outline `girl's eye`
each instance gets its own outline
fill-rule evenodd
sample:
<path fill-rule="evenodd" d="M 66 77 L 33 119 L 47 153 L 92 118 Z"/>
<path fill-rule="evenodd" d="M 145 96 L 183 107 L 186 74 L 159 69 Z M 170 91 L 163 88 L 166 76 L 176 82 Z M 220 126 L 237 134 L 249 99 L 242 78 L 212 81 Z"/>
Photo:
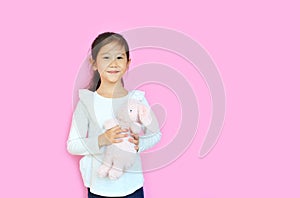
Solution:
<path fill-rule="evenodd" d="M 104 59 L 108 59 L 110 58 L 106 56 L 104 57 L 102 58 Z"/>
<path fill-rule="evenodd" d="M 121 57 L 117 57 L 117 59 L 123 59 L 123 57 L 119 56 Z"/>

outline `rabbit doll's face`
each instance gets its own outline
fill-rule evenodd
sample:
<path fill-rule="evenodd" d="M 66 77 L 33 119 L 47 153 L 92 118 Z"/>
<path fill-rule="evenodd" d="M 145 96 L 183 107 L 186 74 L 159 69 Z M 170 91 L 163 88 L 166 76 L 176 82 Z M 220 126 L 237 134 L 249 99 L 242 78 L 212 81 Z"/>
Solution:
<path fill-rule="evenodd" d="M 138 113 L 138 103 L 134 101 L 128 101 L 127 105 L 122 106 L 118 113 L 118 119 L 122 120 L 126 122 L 137 122 L 139 120 Z"/>
<path fill-rule="evenodd" d="M 128 107 L 128 114 L 131 121 L 137 121 L 139 120 L 138 115 L 138 105 L 136 104 L 130 104 L 129 102 Z"/>
<path fill-rule="evenodd" d="M 151 123 L 150 109 L 138 101 L 134 100 L 129 100 L 127 104 L 128 105 L 123 106 L 120 110 L 118 114 L 118 119 L 123 121 L 124 122 L 137 122 L 144 125 L 147 125 Z"/>

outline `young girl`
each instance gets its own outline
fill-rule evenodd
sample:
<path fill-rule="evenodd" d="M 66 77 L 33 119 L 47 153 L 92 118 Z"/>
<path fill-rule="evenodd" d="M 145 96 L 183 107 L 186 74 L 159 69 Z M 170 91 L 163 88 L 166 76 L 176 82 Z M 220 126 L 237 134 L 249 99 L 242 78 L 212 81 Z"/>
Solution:
<path fill-rule="evenodd" d="M 137 99 L 145 105 L 150 107 L 142 91 L 138 90 L 127 91 L 124 87 L 122 77 L 127 70 L 130 63 L 129 48 L 126 40 L 119 34 L 111 32 L 106 32 L 99 35 L 93 42 L 91 48 L 91 56 L 90 61 L 94 74 L 88 88 L 79 90 L 79 100 L 73 114 L 72 123 L 67 143 L 68 152 L 74 155 L 83 155 L 80 161 L 80 169 L 84 184 L 88 191 L 88 198 L 113 197 L 140 198 L 144 197 L 143 186 L 143 177 L 139 153 L 155 145 L 161 139 L 161 133 L 157 124 L 151 124 L 155 127 L 146 127 L 143 133 L 152 132 L 150 136 L 139 136 L 132 133 L 128 133 L 128 129 L 121 129 L 119 125 L 107 130 L 102 129 L 105 121 L 114 117 L 113 110 L 125 101 L 131 98 Z M 137 153 L 137 158 L 132 167 L 116 180 L 112 180 L 107 177 L 99 177 L 97 171 L 101 164 L 106 146 L 116 143 L 116 144 L 123 141 L 128 141 L 135 145 Z M 153 121 L 156 121 L 155 117 L 152 112 Z M 129 134 L 132 137 L 126 139 Z"/>

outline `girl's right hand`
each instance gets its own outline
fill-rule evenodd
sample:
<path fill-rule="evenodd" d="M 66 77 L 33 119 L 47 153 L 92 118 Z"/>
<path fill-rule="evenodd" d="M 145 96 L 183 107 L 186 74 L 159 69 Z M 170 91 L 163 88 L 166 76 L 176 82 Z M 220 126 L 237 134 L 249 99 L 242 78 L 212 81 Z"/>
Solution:
<path fill-rule="evenodd" d="M 124 134 L 123 132 L 127 132 L 129 130 L 127 129 L 121 129 L 118 125 L 112 128 L 107 130 L 102 134 L 98 136 L 98 142 L 99 146 L 101 146 L 110 145 L 110 144 L 122 142 L 123 141 L 122 137 L 123 138 L 128 136 L 128 134 Z"/>

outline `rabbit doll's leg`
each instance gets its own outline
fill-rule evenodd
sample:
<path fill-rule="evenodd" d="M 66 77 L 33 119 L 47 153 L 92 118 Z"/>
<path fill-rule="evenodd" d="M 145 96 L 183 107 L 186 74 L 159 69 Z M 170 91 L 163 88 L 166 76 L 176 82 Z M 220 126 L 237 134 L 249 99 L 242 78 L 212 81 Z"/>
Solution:
<path fill-rule="evenodd" d="M 108 174 L 110 179 L 112 179 L 114 180 L 119 178 L 124 172 L 125 171 L 131 167 L 134 163 L 136 159 L 137 154 L 132 152 L 122 151 L 118 151 L 123 154 L 121 155 L 117 158 L 114 158 L 113 161 L 113 165 L 111 169 L 110 169 Z"/>
<path fill-rule="evenodd" d="M 110 179 L 115 180 L 119 178 L 123 173 L 124 167 L 124 162 L 123 162 L 119 160 L 115 160 L 114 159 L 113 164 L 112 168 L 109 171 L 108 175 Z"/>
<path fill-rule="evenodd" d="M 101 166 L 99 168 L 98 173 L 99 177 L 103 177 L 102 178 L 107 176 L 110 169 L 111 169 L 112 163 L 112 156 L 106 154 L 103 161 Z"/>

